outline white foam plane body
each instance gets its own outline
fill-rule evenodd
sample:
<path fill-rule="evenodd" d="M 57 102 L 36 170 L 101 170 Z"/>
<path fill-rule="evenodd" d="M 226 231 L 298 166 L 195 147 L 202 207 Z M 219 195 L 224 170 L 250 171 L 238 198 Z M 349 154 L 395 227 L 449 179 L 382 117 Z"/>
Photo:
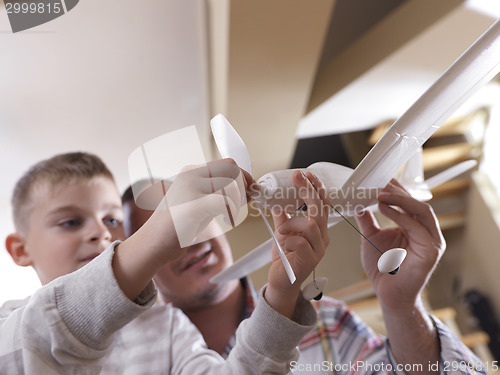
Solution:
<path fill-rule="evenodd" d="M 421 157 L 421 147 L 436 130 L 475 92 L 500 72 L 500 21 L 497 21 L 456 60 L 430 88 L 394 123 L 374 146 L 354 170 L 337 164 L 321 162 L 313 164 L 307 168 L 317 175 L 325 184 L 330 194 L 335 196 L 332 205 L 345 216 L 351 216 L 356 212 L 376 204 L 378 192 L 400 171 L 400 181 L 416 199 L 426 200 L 432 198 L 429 190 L 455 177 L 476 165 L 476 161 L 470 160 L 454 166 L 424 181 Z M 222 157 L 232 157 L 240 167 L 251 173 L 250 158 L 243 142 L 237 133 L 222 115 L 217 115 L 211 122 L 213 134 Z M 291 180 L 293 169 L 267 173 L 258 180 L 266 193 L 256 202 L 265 207 L 275 206 L 299 208 L 301 201 L 282 194 L 273 194 L 280 189 L 293 187 Z M 245 276 L 271 262 L 271 252 L 272 240 L 270 239 L 238 260 L 234 264 L 213 277 L 211 281 L 217 283 Z M 328 225 L 332 226 L 343 219 L 333 210 L 329 217 Z"/>

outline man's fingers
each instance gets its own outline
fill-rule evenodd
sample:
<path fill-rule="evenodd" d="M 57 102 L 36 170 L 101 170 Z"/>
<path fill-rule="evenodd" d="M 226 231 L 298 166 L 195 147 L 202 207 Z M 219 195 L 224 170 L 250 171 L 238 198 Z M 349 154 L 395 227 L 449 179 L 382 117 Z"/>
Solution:
<path fill-rule="evenodd" d="M 394 222 L 411 236 L 414 236 L 414 238 L 425 238 L 430 235 L 426 228 L 417 220 L 409 215 L 398 210 L 388 205 L 383 203 L 379 203 L 379 209 L 382 214 Z"/>
<path fill-rule="evenodd" d="M 314 249 L 311 245 L 307 240 L 307 239 L 301 236 L 291 236 L 286 238 L 285 243 L 285 248 L 290 252 L 299 252 L 303 254 L 307 257 L 312 257 L 316 263 L 315 256 L 320 256 L 321 258 L 324 254 L 324 249 L 319 251 L 314 251 L 319 249 Z"/>
<path fill-rule="evenodd" d="M 305 175 L 312 185 L 317 192 L 319 197 L 327 207 L 328 209 L 331 204 L 327 191 L 322 181 L 315 175 L 309 171 L 307 171 Z"/>
<path fill-rule="evenodd" d="M 399 181 L 395 179 L 391 179 L 390 183 L 382 190 L 387 190 L 387 191 L 391 189 L 392 188 L 396 187 L 400 189 L 405 192 L 406 192 L 407 195 L 410 195 L 410 193 L 401 185 Z"/>
<path fill-rule="evenodd" d="M 307 206 L 307 216 L 309 220 L 313 220 L 318 225 L 323 242 L 328 245 L 329 241 L 329 237 L 327 229 L 328 215 L 329 215 L 331 206 L 326 189 L 321 181 L 315 175 L 308 171 L 305 175 L 298 172 L 294 173 L 294 182 L 299 191 L 299 195 L 304 201 Z M 303 179 L 302 177 L 307 177 Z"/>
<path fill-rule="evenodd" d="M 411 216 L 426 229 L 431 236 L 435 238 L 439 238 L 441 237 L 437 220 L 431 207 L 426 203 L 419 201 L 408 195 L 403 195 L 403 194 L 387 192 L 384 191 L 379 194 L 379 202 L 383 205 L 400 207 L 402 209 Z M 397 215 L 391 212 L 391 216 L 398 217 L 405 215 L 400 212 L 397 212 L 401 215 Z M 391 220 L 395 221 L 390 217 Z"/>
<path fill-rule="evenodd" d="M 289 215 L 285 212 L 282 210 L 272 210 L 271 208 L 271 212 L 273 219 L 275 229 L 277 229 L 281 227 L 289 218 Z"/>
<path fill-rule="evenodd" d="M 355 218 L 359 226 L 360 231 L 366 236 L 369 237 L 379 232 L 380 230 L 379 224 L 371 211 L 367 209 L 355 215 Z"/>
<path fill-rule="evenodd" d="M 329 244 L 324 242 L 321 231 L 317 224 L 314 220 L 310 220 L 306 217 L 296 217 L 287 221 L 280 226 L 278 230 L 280 234 L 285 235 L 292 233 L 296 233 L 301 236 L 305 238 L 313 249 L 317 250 L 327 248 L 325 247 Z"/>

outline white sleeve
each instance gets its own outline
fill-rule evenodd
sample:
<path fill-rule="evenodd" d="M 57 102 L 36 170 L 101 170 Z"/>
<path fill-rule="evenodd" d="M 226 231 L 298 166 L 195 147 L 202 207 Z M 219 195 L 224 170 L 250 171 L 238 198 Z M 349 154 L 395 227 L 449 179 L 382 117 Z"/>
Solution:
<path fill-rule="evenodd" d="M 77 271 L 59 278 L 41 288 L 28 300 L 20 306 L 8 305 L 0 309 L 0 374 L 57 374 L 61 373 L 98 374 L 100 370 L 99 360 L 107 354 L 113 341 L 113 334 L 153 304 L 156 296 L 156 291 L 152 283 L 148 285 L 135 302 L 130 301 L 121 291 L 116 281 L 111 267 L 111 263 L 116 243 L 113 243 L 108 249 L 86 266 Z"/>
<path fill-rule="evenodd" d="M 285 374 L 290 372 L 290 362 L 298 358 L 299 353 L 296 347 L 307 333 L 313 328 L 316 321 L 316 313 L 311 304 L 300 296 L 298 300 L 293 320 L 287 318 L 277 312 L 265 301 L 262 290 L 255 310 L 250 318 L 243 321 L 236 332 L 236 345 L 225 362 L 217 353 L 207 350 L 201 335 L 185 316 L 179 315 L 173 319 L 177 320 L 170 325 L 173 330 L 171 334 L 172 342 L 171 362 L 173 375 L 218 374 L 238 375 L 253 374 Z"/>

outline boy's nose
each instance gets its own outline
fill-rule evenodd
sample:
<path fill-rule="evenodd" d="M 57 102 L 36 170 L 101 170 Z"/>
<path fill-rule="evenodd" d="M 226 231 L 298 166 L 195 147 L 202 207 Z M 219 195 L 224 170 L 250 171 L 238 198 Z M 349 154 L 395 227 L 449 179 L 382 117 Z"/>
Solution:
<path fill-rule="evenodd" d="M 107 241 L 111 242 L 112 238 L 112 236 L 107 226 L 102 223 L 96 223 L 96 224 L 92 229 L 91 233 L 90 234 L 90 241 L 94 242 L 95 241 Z"/>

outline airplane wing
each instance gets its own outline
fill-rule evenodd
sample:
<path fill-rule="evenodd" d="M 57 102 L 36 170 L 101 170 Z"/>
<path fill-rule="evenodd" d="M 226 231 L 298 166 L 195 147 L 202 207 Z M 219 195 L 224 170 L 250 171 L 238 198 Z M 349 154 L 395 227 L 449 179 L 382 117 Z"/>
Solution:
<path fill-rule="evenodd" d="M 449 168 L 444 171 L 437 174 L 429 178 L 425 182 L 425 184 L 429 190 L 430 190 L 443 183 L 461 174 L 477 165 L 477 160 L 468 160 Z"/>
<path fill-rule="evenodd" d="M 341 188 L 346 198 L 337 202 L 341 207 L 349 202 L 349 189 L 367 189 L 374 190 L 383 188 L 421 147 L 430 136 L 477 90 L 499 73 L 500 69 L 500 20 L 494 23 L 479 39 L 474 42 L 418 100 L 394 123 L 358 165 Z M 211 282 L 221 282 L 247 275 L 270 261 L 270 240 L 249 253 L 213 278 Z M 429 180 L 428 186 L 433 185 L 454 174 L 470 168 L 470 164 L 461 164 Z M 376 194 L 372 198 L 363 202 L 365 208 L 376 203 Z M 329 220 L 329 226 L 335 225 L 341 218 L 333 216 Z M 251 260 L 254 267 L 247 266 Z M 269 255 L 265 254 L 266 245 Z"/>
<path fill-rule="evenodd" d="M 399 170 L 436 130 L 475 92 L 486 83 L 490 81 L 500 70 L 500 21 L 496 21 L 480 38 L 473 43 L 419 99 L 397 120 L 374 146 L 360 163 L 346 182 L 343 188 L 362 187 L 383 188 Z"/>
<path fill-rule="evenodd" d="M 263 267 L 267 264 L 271 262 L 272 258 L 272 238 L 271 238 L 260 245 L 239 259 L 234 263 L 211 278 L 210 283 L 222 283 L 234 279 L 243 277 Z"/>

